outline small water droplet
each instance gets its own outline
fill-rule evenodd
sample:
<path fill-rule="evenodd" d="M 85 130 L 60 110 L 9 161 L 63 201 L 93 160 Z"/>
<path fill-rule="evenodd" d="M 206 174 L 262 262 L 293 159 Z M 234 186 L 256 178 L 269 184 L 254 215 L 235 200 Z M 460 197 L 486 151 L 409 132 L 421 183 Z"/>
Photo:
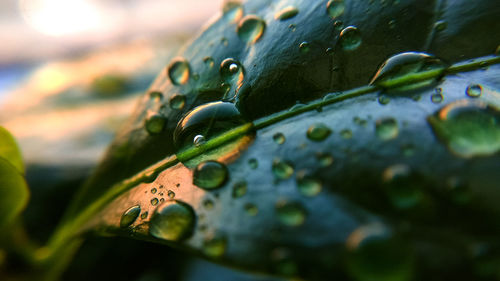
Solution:
<path fill-rule="evenodd" d="M 327 12 L 330 16 L 330 17 L 334 19 L 342 15 L 345 9 L 345 5 L 343 0 L 331 0 L 327 2 Z"/>
<path fill-rule="evenodd" d="M 141 214 L 141 219 L 146 219 L 147 218 L 149 213 L 148 212 L 148 211 L 145 212 Z"/>
<path fill-rule="evenodd" d="M 361 34 L 359 30 L 356 27 L 352 26 L 348 26 L 341 31 L 339 39 L 339 43 L 343 50 L 351 51 L 356 49 L 361 45 L 362 41 Z"/>
<path fill-rule="evenodd" d="M 278 219 L 281 223 L 287 226 L 295 226 L 293 227 L 299 226 L 303 224 L 307 216 L 305 209 L 299 203 L 293 202 L 282 201 L 278 201 L 276 205 L 276 211 Z"/>
<path fill-rule="evenodd" d="M 258 167 L 258 160 L 254 158 L 252 158 L 248 160 L 248 163 L 251 169 L 257 169 Z"/>
<path fill-rule="evenodd" d="M 162 115 L 158 113 L 152 111 L 148 111 L 147 116 L 145 120 L 145 128 L 149 134 L 157 134 L 163 131 L 164 128 L 166 124 L 166 118 Z"/>
<path fill-rule="evenodd" d="M 311 125 L 308 129 L 306 134 L 308 139 L 318 142 L 325 140 L 332 132 L 330 128 L 329 128 L 324 124 L 320 123 L 316 123 L 316 124 Z"/>
<path fill-rule="evenodd" d="M 190 66 L 188 62 L 184 59 L 182 58 L 175 58 L 170 64 L 167 69 L 168 75 L 171 81 L 174 85 L 182 85 L 187 83 L 189 79 L 190 75 Z"/>
<path fill-rule="evenodd" d="M 240 39 L 245 42 L 250 43 L 255 43 L 261 38 L 264 33 L 266 26 L 266 22 L 259 17 L 255 15 L 248 15 L 242 18 L 237 27 L 237 33 Z"/>
<path fill-rule="evenodd" d="M 242 17 L 243 13 L 243 9 L 242 4 L 238 1 L 230 0 L 228 1 L 226 0 L 223 5 L 222 9 L 224 17 L 232 21 L 236 21 L 240 19 Z"/>
<path fill-rule="evenodd" d="M 412 144 L 405 144 L 407 145 L 403 145 L 401 149 L 402 149 L 403 155 L 406 157 L 410 157 L 414 155 L 415 151 L 415 146 Z"/>
<path fill-rule="evenodd" d="M 275 133 L 273 136 L 273 141 L 277 144 L 281 144 L 279 145 L 283 144 L 286 140 L 285 136 L 281 133 Z"/>
<path fill-rule="evenodd" d="M 228 46 L 228 39 L 224 37 L 220 39 L 220 41 L 223 46 Z"/>
<path fill-rule="evenodd" d="M 334 53 L 334 48 L 330 47 L 328 47 L 325 51 L 326 54 L 329 55 L 333 55 Z"/>
<path fill-rule="evenodd" d="M 251 203 L 248 203 L 244 205 L 245 212 L 249 215 L 252 216 L 256 216 L 258 213 L 258 207 Z"/>
<path fill-rule="evenodd" d="M 303 42 L 301 43 L 300 43 L 299 47 L 299 51 L 302 53 L 308 53 L 310 50 L 310 44 L 307 42 Z"/>
<path fill-rule="evenodd" d="M 150 203 L 151 203 L 152 206 L 156 206 L 159 202 L 158 198 L 154 197 L 156 198 L 151 199 Z"/>
<path fill-rule="evenodd" d="M 495 107 L 478 100 L 459 100 L 443 107 L 434 115 L 429 116 L 428 120 L 434 132 L 440 141 L 445 144 L 448 149 L 456 155 L 461 157 L 468 158 L 478 156 L 486 156 L 494 154 L 500 150 L 500 111 Z"/>
<path fill-rule="evenodd" d="M 207 256 L 213 258 L 217 258 L 222 257 L 225 253 L 227 245 L 227 239 L 223 236 L 218 235 L 220 236 L 216 236 L 205 239 L 203 245 L 203 253 Z"/>
<path fill-rule="evenodd" d="M 399 209 L 409 209 L 418 205 L 423 200 L 423 194 L 421 190 L 421 183 L 412 175 L 409 166 L 402 164 L 396 164 L 385 169 L 382 175 L 385 190 L 392 204 Z"/>
<path fill-rule="evenodd" d="M 332 155 L 328 153 L 322 153 L 320 152 L 316 154 L 316 157 L 322 167 L 326 167 L 330 166 L 333 162 L 334 160 Z"/>
<path fill-rule="evenodd" d="M 289 178 L 293 175 L 294 171 L 293 165 L 290 162 L 278 159 L 275 159 L 272 164 L 272 169 L 273 173 L 277 179 L 279 179 L 284 180 Z"/>
<path fill-rule="evenodd" d="M 195 226 L 195 214 L 192 208 L 186 203 L 175 200 L 168 200 L 157 207 L 150 221 L 149 233 L 153 236 L 160 239 L 172 241 L 178 241 L 189 237 L 192 233 Z"/>
<path fill-rule="evenodd" d="M 214 65 L 215 64 L 213 58 L 209 56 L 205 57 L 203 59 L 204 64 L 209 68 L 212 68 Z"/>
<path fill-rule="evenodd" d="M 244 181 L 240 181 L 242 182 L 238 182 L 233 186 L 232 195 L 233 198 L 239 198 L 243 196 L 247 193 L 247 183 Z"/>
<path fill-rule="evenodd" d="M 341 31 L 342 30 L 344 26 L 343 21 L 337 20 L 336 20 L 333 25 L 334 25 L 334 27 L 337 31 Z"/>
<path fill-rule="evenodd" d="M 226 83 L 230 84 L 234 82 L 238 83 L 238 84 L 242 82 L 244 78 L 244 70 L 242 65 L 237 61 L 232 58 L 228 58 L 224 60 L 223 60 L 220 67 L 220 73 L 222 78 Z"/>
<path fill-rule="evenodd" d="M 152 188 L 151 191 L 152 194 L 156 194 L 157 190 L 156 188 Z"/>
<path fill-rule="evenodd" d="M 316 196 L 317 195 L 321 192 L 322 188 L 322 186 L 321 182 L 317 179 L 309 176 L 302 175 L 297 178 L 297 186 L 300 193 L 305 196 L 312 197 Z"/>
<path fill-rule="evenodd" d="M 351 130 L 347 129 L 344 129 L 341 131 L 340 132 L 341 137 L 345 139 L 349 139 L 352 138 L 353 135 Z"/>
<path fill-rule="evenodd" d="M 376 126 L 376 134 L 378 138 L 385 141 L 396 138 L 398 135 L 399 131 L 397 121 L 393 118 L 384 118 L 376 121 L 375 128 Z"/>
<path fill-rule="evenodd" d="M 397 78 L 416 73 L 436 69 L 444 69 L 445 65 L 441 60 L 429 54 L 417 52 L 405 52 L 392 56 L 380 65 L 376 73 L 371 80 L 369 84 L 378 84 L 391 79 Z M 428 85 L 434 81 L 432 78 L 431 81 L 425 81 L 418 83 L 413 84 L 415 85 L 404 86 L 400 89 L 413 89 Z"/>
<path fill-rule="evenodd" d="M 126 228 L 133 224 L 139 215 L 141 211 L 141 207 L 139 205 L 135 205 L 126 210 L 122 215 L 120 221 L 120 228 Z"/>
<path fill-rule="evenodd" d="M 446 29 L 447 27 L 447 22 L 442 20 L 440 20 L 435 23 L 434 27 L 436 31 L 440 32 Z"/>
<path fill-rule="evenodd" d="M 441 103 L 443 100 L 444 99 L 442 94 L 442 90 L 440 91 L 439 92 L 436 88 L 436 92 L 431 95 L 431 100 L 432 102 L 438 104 L 436 103 Z"/>
<path fill-rule="evenodd" d="M 293 6 L 289 6 L 284 8 L 274 15 L 276 20 L 281 20 L 281 21 L 289 19 L 295 17 L 299 12 L 299 10 L 295 7 Z"/>
<path fill-rule="evenodd" d="M 202 135 L 196 135 L 193 139 L 193 143 L 196 147 L 200 146 L 205 143 L 205 137 Z"/>
<path fill-rule="evenodd" d="M 186 100 L 185 96 L 181 94 L 175 94 L 170 98 L 169 103 L 169 105 L 171 109 L 178 110 L 182 109 L 184 107 Z"/>
<path fill-rule="evenodd" d="M 474 98 L 480 97 L 482 93 L 482 89 L 481 85 L 477 84 L 472 84 L 467 87 L 466 92 L 467 96 Z"/>
<path fill-rule="evenodd" d="M 203 205 L 205 209 L 210 210 L 212 210 L 214 207 L 214 202 L 211 200 L 209 199 L 207 199 L 203 201 Z"/>
<path fill-rule="evenodd" d="M 157 100 L 161 100 L 163 98 L 163 94 L 161 92 L 157 91 L 151 91 L 149 94 L 150 99 Z"/>
<path fill-rule="evenodd" d="M 225 165 L 216 161 L 206 161 L 199 164 L 195 169 L 193 173 L 193 184 L 201 188 L 209 190 L 215 189 L 221 187 L 226 181 L 228 177 L 228 173 L 227 169 Z"/>
<path fill-rule="evenodd" d="M 396 20 L 393 19 L 388 22 L 390 30 L 391 29 L 395 29 L 396 27 Z"/>
<path fill-rule="evenodd" d="M 175 193 L 171 190 L 168 190 L 167 195 L 169 198 L 173 199 L 175 197 Z"/>
<path fill-rule="evenodd" d="M 296 25 L 295 24 L 291 24 L 290 23 L 289 28 L 292 32 L 295 32 L 296 30 Z"/>
<path fill-rule="evenodd" d="M 390 98 L 386 95 L 380 95 L 378 98 L 378 100 L 379 104 L 384 105 L 388 104 L 390 102 Z"/>

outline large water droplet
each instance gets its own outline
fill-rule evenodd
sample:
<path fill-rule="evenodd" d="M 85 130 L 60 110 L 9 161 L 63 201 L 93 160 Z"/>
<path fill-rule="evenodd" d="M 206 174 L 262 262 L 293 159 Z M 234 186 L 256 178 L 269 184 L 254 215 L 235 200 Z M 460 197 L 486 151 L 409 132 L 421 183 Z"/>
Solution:
<path fill-rule="evenodd" d="M 125 228 L 133 224 L 139 215 L 141 211 L 141 207 L 139 205 L 135 205 L 126 210 L 122 215 L 120 221 L 120 226 L 121 228 Z"/>
<path fill-rule="evenodd" d="M 150 221 L 149 233 L 153 236 L 157 238 L 172 241 L 178 241 L 187 238 L 192 234 L 195 224 L 195 214 L 192 208 L 186 203 L 175 200 L 169 200 L 158 206 Z"/>
<path fill-rule="evenodd" d="M 228 177 L 228 172 L 226 167 L 224 164 L 214 161 L 206 161 L 199 164 L 195 169 L 193 173 L 193 184 L 204 189 L 208 189 L 209 190 L 218 188 L 222 186 L 226 181 Z"/>
<path fill-rule="evenodd" d="M 156 112 L 150 111 L 148 111 L 147 116 L 145 120 L 145 127 L 148 133 L 153 134 L 157 134 L 163 131 L 164 128 L 167 120 L 166 119 L 163 115 Z"/>
<path fill-rule="evenodd" d="M 322 186 L 321 182 L 317 179 L 309 176 L 301 175 L 297 180 L 297 185 L 299 192 L 305 196 L 311 197 L 315 196 L 321 192 Z"/>
<path fill-rule="evenodd" d="M 293 202 L 282 201 L 278 201 L 276 205 L 276 211 L 278 219 L 282 224 L 289 226 L 299 226 L 303 224 L 306 218 L 307 214 L 304 208 L 299 203 Z"/>
<path fill-rule="evenodd" d="M 186 100 L 185 96 L 181 94 L 175 94 L 170 98 L 169 103 L 169 105 L 171 109 L 178 110 L 182 109 L 184 107 Z"/>
<path fill-rule="evenodd" d="M 472 84 L 467 87 L 466 92 L 467 96 L 474 98 L 480 97 L 482 93 L 482 89 L 481 85 L 477 84 Z"/>
<path fill-rule="evenodd" d="M 354 26 L 348 26 L 342 30 L 340 34 L 339 43 L 342 49 L 344 50 L 351 51 L 356 49 L 361 45 L 362 41 L 361 34 L 359 30 Z"/>
<path fill-rule="evenodd" d="M 244 78 L 244 70 L 242 65 L 237 61 L 232 58 L 228 58 L 224 60 L 223 60 L 220 66 L 220 73 L 222 78 L 227 84 L 236 83 L 238 84 L 242 82 Z"/>
<path fill-rule="evenodd" d="M 388 140 L 393 139 L 397 137 L 399 132 L 397 121 L 393 118 L 386 118 L 378 120 L 377 120 L 375 125 L 376 129 L 376 135 L 382 140 Z"/>
<path fill-rule="evenodd" d="M 428 117 L 428 120 L 431 125 L 434 132 L 440 141 L 444 143 L 450 151 L 458 156 L 466 158 L 477 156 L 486 156 L 494 154 L 500 150 L 500 111 L 495 107 L 478 100 L 461 100 L 449 104 L 440 109 L 436 114 Z"/>
<path fill-rule="evenodd" d="M 324 140 L 332 133 L 331 129 L 326 126 L 327 125 L 320 123 L 316 123 L 318 124 L 314 124 L 309 127 L 306 134 L 308 139 L 319 142 Z"/>
<path fill-rule="evenodd" d="M 445 65 L 441 60 L 429 54 L 418 52 L 405 52 L 392 56 L 379 66 L 377 71 L 371 80 L 369 84 L 378 84 L 391 79 L 397 78 L 416 73 L 436 69 L 444 69 Z M 407 90 L 429 85 L 435 81 L 432 79 L 429 81 L 425 81 L 402 87 L 401 90 Z"/>
<path fill-rule="evenodd" d="M 182 58 L 175 58 L 170 64 L 167 69 L 168 75 L 171 81 L 174 85 L 180 85 L 185 84 L 188 82 L 190 75 L 190 66 L 188 62 L 184 59 Z"/>
<path fill-rule="evenodd" d="M 294 17 L 299 13 L 299 11 L 296 7 L 292 6 L 289 6 L 284 8 L 277 13 L 275 15 L 275 19 L 283 21 Z"/>
<path fill-rule="evenodd" d="M 284 180 L 289 178 L 293 175 L 294 171 L 293 165 L 287 161 L 282 160 L 278 159 L 275 159 L 272 164 L 272 171 L 276 178 Z"/>
<path fill-rule="evenodd" d="M 254 43 L 258 41 L 262 36 L 266 27 L 266 22 L 259 17 L 255 15 L 248 15 L 242 18 L 237 27 L 237 33 L 240 39 L 245 42 L 250 43 Z"/>
<path fill-rule="evenodd" d="M 342 15 L 345 9 L 345 5 L 343 0 L 329 0 L 327 4 L 327 13 L 334 19 Z"/>
<path fill-rule="evenodd" d="M 195 108 L 186 114 L 179 122 L 174 132 L 174 144 L 178 149 L 182 149 L 192 145 L 195 136 L 202 135 L 207 141 L 221 133 L 237 126 L 245 123 L 245 121 L 238 110 L 233 103 L 223 102 L 214 102 L 202 105 Z"/>

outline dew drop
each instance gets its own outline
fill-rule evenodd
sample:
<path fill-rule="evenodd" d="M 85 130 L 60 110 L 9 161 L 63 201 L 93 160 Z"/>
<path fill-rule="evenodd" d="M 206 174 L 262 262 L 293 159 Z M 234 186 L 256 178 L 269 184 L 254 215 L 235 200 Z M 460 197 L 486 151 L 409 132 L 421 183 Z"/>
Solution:
<path fill-rule="evenodd" d="M 396 138 L 398 135 L 399 131 L 397 121 L 393 118 L 386 118 L 378 120 L 377 120 L 375 125 L 377 137 L 384 141 Z"/>
<path fill-rule="evenodd" d="M 158 198 L 154 197 L 156 198 L 151 199 L 150 202 L 152 206 L 156 206 L 159 202 Z"/>
<path fill-rule="evenodd" d="M 175 193 L 171 190 L 168 190 L 167 195 L 169 198 L 173 199 L 175 197 Z"/>
<path fill-rule="evenodd" d="M 243 13 L 243 9 L 242 4 L 238 1 L 230 0 L 224 2 L 222 10 L 223 12 L 224 17 L 231 20 L 232 21 L 236 21 L 240 19 L 242 17 Z"/>
<path fill-rule="evenodd" d="M 228 58 L 224 60 L 223 60 L 220 67 L 220 73 L 222 78 L 226 83 L 230 84 L 234 82 L 239 83 L 244 80 L 244 73 L 243 66 L 237 61 L 232 58 Z"/>
<path fill-rule="evenodd" d="M 321 183 L 318 179 L 308 176 L 299 176 L 297 180 L 297 186 L 300 193 L 305 196 L 312 197 L 316 196 L 317 195 L 321 192 L 322 188 L 322 184 Z"/>
<path fill-rule="evenodd" d="M 227 239 L 223 236 L 216 236 L 214 237 L 208 238 L 204 240 L 203 247 L 203 253 L 207 256 L 213 258 L 217 258 L 222 257 L 225 253 L 227 245 Z"/>
<path fill-rule="evenodd" d="M 350 51 L 357 49 L 361 44 L 362 43 L 361 34 L 359 30 L 355 27 L 353 26 L 349 26 L 345 28 L 340 32 L 340 34 L 339 43 L 343 50 Z"/>
<path fill-rule="evenodd" d="M 162 115 L 158 113 L 151 111 L 149 111 L 145 120 L 145 128 L 149 134 L 157 134 L 163 131 L 164 128 L 166 124 L 166 118 Z"/>
<path fill-rule="evenodd" d="M 280 145 L 284 143 L 286 140 L 285 136 L 281 133 L 275 133 L 273 136 L 273 140 L 275 143 Z"/>
<path fill-rule="evenodd" d="M 195 169 L 193 173 L 193 184 L 201 188 L 209 190 L 215 189 L 221 187 L 226 181 L 228 177 L 228 173 L 227 169 L 225 165 L 216 161 L 206 161 L 199 164 Z"/>
<path fill-rule="evenodd" d="M 344 129 L 341 131 L 340 132 L 341 137 L 345 139 L 349 139 L 352 138 L 353 135 L 351 130 L 347 129 Z"/>
<path fill-rule="evenodd" d="M 186 99 L 184 95 L 180 94 L 174 94 L 169 100 L 169 105 L 171 109 L 178 110 L 182 109 L 185 105 Z"/>
<path fill-rule="evenodd" d="M 209 56 L 205 57 L 203 59 L 204 64 L 209 68 L 212 68 L 214 65 L 215 64 L 213 58 Z"/>
<path fill-rule="evenodd" d="M 438 104 L 436 103 L 441 103 L 443 100 L 443 96 L 441 92 L 442 91 L 437 91 L 431 95 L 431 100 L 432 102 Z"/>
<path fill-rule="evenodd" d="M 299 47 L 299 51 L 304 54 L 304 53 L 308 53 L 310 50 L 310 44 L 307 42 L 304 42 L 300 43 Z"/>
<path fill-rule="evenodd" d="M 257 206 L 251 203 L 248 203 L 244 205 L 244 209 L 247 214 L 251 216 L 256 216 L 258 214 L 258 210 Z"/>
<path fill-rule="evenodd" d="M 264 32 L 266 27 L 266 23 L 259 17 L 255 15 L 248 15 L 242 18 L 237 27 L 237 34 L 241 40 L 247 43 L 254 43 L 258 41 L 262 36 Z"/>
<path fill-rule="evenodd" d="M 294 24 L 290 24 L 289 27 L 290 31 L 295 32 L 296 30 L 296 25 Z"/>
<path fill-rule="evenodd" d="M 214 207 L 214 202 L 211 200 L 209 199 L 207 199 L 203 201 L 203 205 L 205 209 L 210 210 L 212 210 Z"/>
<path fill-rule="evenodd" d="M 156 194 L 157 190 L 156 188 L 152 188 L 151 191 L 152 194 Z"/>
<path fill-rule="evenodd" d="M 390 98 L 386 95 L 380 95 L 378 98 L 378 100 L 379 104 L 384 105 L 388 104 L 390 102 Z"/>
<path fill-rule="evenodd" d="M 334 160 L 332 155 L 328 153 L 318 153 L 317 152 L 316 157 L 319 162 L 319 163 L 322 167 L 326 167 L 330 166 L 333 162 Z"/>
<path fill-rule="evenodd" d="M 182 85 L 187 83 L 189 79 L 190 75 L 190 66 L 188 62 L 184 59 L 182 58 L 175 58 L 170 64 L 167 69 L 168 75 L 171 81 L 174 85 Z"/>
<path fill-rule="evenodd" d="M 161 100 L 163 98 L 163 94 L 161 92 L 157 91 L 151 91 L 149 94 L 150 99 L 157 100 Z"/>
<path fill-rule="evenodd" d="M 477 100 L 459 100 L 443 107 L 435 114 L 428 117 L 428 121 L 438 139 L 454 154 L 461 157 L 468 158 L 478 156 L 488 156 L 500 151 L 500 112 L 496 107 Z"/>
<path fill-rule="evenodd" d="M 482 93 L 482 89 L 481 85 L 477 84 L 472 84 L 467 87 L 466 92 L 467 96 L 474 98 L 480 97 Z"/>
<path fill-rule="evenodd" d="M 299 13 L 299 11 L 296 7 L 292 6 L 289 6 L 284 8 L 277 13 L 275 15 L 275 19 L 283 21 L 294 17 Z"/>
<path fill-rule="evenodd" d="M 202 135 L 196 135 L 193 139 L 193 143 L 196 147 L 200 146 L 205 143 L 205 137 Z"/>
<path fill-rule="evenodd" d="M 279 179 L 284 180 L 289 178 L 293 175 L 294 171 L 293 165 L 290 162 L 278 159 L 275 159 L 272 164 L 272 169 L 273 173 L 277 179 Z"/>
<path fill-rule="evenodd" d="M 149 233 L 153 236 L 160 239 L 171 241 L 178 241 L 187 238 L 192 234 L 195 224 L 195 214 L 192 208 L 186 203 L 175 200 L 169 200 L 161 204 L 155 211 L 150 221 Z"/>
<path fill-rule="evenodd" d="M 316 123 L 316 124 L 311 125 L 308 129 L 306 134 L 308 139 L 318 142 L 325 140 L 332 132 L 330 128 L 329 128 L 324 124 L 320 123 Z"/>
<path fill-rule="evenodd" d="M 444 31 L 447 27 L 447 23 L 448 22 L 440 20 L 442 21 L 437 21 L 434 26 L 435 30 L 439 32 Z"/>
<path fill-rule="evenodd" d="M 139 205 L 135 205 L 126 210 L 122 215 L 120 221 L 120 228 L 126 228 L 133 224 L 139 215 L 141 211 L 141 207 Z"/>
<path fill-rule="evenodd" d="M 247 192 L 247 183 L 244 181 L 240 181 L 242 182 L 238 182 L 233 186 L 232 195 L 233 198 L 239 198 L 244 196 Z"/>
<path fill-rule="evenodd" d="M 331 0 L 327 2 L 327 12 L 330 16 L 330 17 L 334 19 L 338 17 L 344 13 L 345 7 L 344 0 Z"/>
<path fill-rule="evenodd" d="M 342 21 L 338 20 L 336 20 L 333 25 L 334 25 L 334 27 L 337 31 L 341 31 L 343 29 L 344 25 Z"/>
<path fill-rule="evenodd" d="M 146 219 L 147 218 L 149 213 L 147 211 L 141 214 L 141 219 Z"/>
<path fill-rule="evenodd" d="M 281 223 L 287 226 L 291 226 L 295 227 L 303 224 L 305 220 L 307 215 L 305 209 L 299 203 L 293 202 L 282 201 L 278 201 L 276 205 L 276 211 L 278 219 Z"/>
<path fill-rule="evenodd" d="M 258 167 L 258 160 L 254 158 L 252 158 L 248 160 L 248 163 L 251 169 L 257 169 Z"/>

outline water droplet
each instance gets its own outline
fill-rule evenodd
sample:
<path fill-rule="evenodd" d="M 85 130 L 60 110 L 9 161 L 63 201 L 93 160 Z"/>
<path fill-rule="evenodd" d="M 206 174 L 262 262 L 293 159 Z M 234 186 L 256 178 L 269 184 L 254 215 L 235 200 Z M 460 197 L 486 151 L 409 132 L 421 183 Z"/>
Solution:
<path fill-rule="evenodd" d="M 135 205 L 126 210 L 122 215 L 120 221 L 120 228 L 124 228 L 128 227 L 133 224 L 139 215 L 141 211 L 141 207 L 139 205 Z"/>
<path fill-rule="evenodd" d="M 376 129 L 376 133 L 377 137 L 384 141 L 396 138 L 398 135 L 399 131 L 397 121 L 393 118 L 386 118 L 378 120 L 377 120 L 375 125 Z"/>
<path fill-rule="evenodd" d="M 327 12 L 330 16 L 330 17 L 334 19 L 342 15 L 345 9 L 345 5 L 343 0 L 331 0 L 327 2 Z"/>
<path fill-rule="evenodd" d="M 224 17 L 231 20 L 232 21 L 236 21 L 240 19 L 242 17 L 243 13 L 243 9 L 242 5 L 239 1 L 229 0 L 230 1 L 225 1 L 222 8 Z"/>
<path fill-rule="evenodd" d="M 275 159 L 272 164 L 272 170 L 276 178 L 284 180 L 289 178 L 293 175 L 294 171 L 293 165 L 290 162 L 278 159 Z"/>
<path fill-rule="evenodd" d="M 147 116 L 145 120 L 145 128 L 149 134 L 157 134 L 163 131 L 164 128 L 167 120 L 164 116 L 158 113 L 152 111 L 148 111 Z"/>
<path fill-rule="evenodd" d="M 182 109 L 184 107 L 186 100 L 185 96 L 181 94 L 175 94 L 170 98 L 169 103 L 169 105 L 171 109 L 178 110 Z"/>
<path fill-rule="evenodd" d="M 343 129 L 340 133 L 341 137 L 345 139 L 349 139 L 352 138 L 353 135 L 351 130 L 347 129 Z"/>
<path fill-rule="evenodd" d="M 302 53 L 308 53 L 310 50 L 310 44 L 307 42 L 303 42 L 301 43 L 300 43 L 299 47 L 299 51 Z"/>
<path fill-rule="evenodd" d="M 380 95 L 378 98 L 378 100 L 379 104 L 384 105 L 388 104 L 390 102 L 390 98 L 388 96 L 384 95 Z"/>
<path fill-rule="evenodd" d="M 413 156 L 415 152 L 415 146 L 412 144 L 405 144 L 407 145 L 403 145 L 402 148 L 401 147 L 404 156 L 409 157 Z"/>
<path fill-rule="evenodd" d="M 324 140 L 332 133 L 331 129 L 326 126 L 327 125 L 320 123 L 316 123 L 318 124 L 314 124 L 309 127 L 306 134 L 308 139 L 319 142 Z"/>
<path fill-rule="evenodd" d="M 242 18 L 237 27 L 237 33 L 240 39 L 245 42 L 250 43 L 254 43 L 258 41 L 262 36 L 266 27 L 266 22 L 259 17 L 255 15 L 248 15 Z"/>
<path fill-rule="evenodd" d="M 334 27 L 337 31 L 341 31 L 343 29 L 344 25 L 343 26 L 343 21 L 337 20 L 336 20 L 333 25 L 334 25 Z"/>
<path fill-rule="evenodd" d="M 168 75 L 171 81 L 174 85 L 182 85 L 187 83 L 189 79 L 190 75 L 190 66 L 188 62 L 184 59 L 182 58 L 175 58 L 170 64 L 167 69 Z"/>
<path fill-rule="evenodd" d="M 154 197 L 156 198 L 151 199 L 150 203 L 151 203 L 152 206 L 156 206 L 159 202 L 158 198 Z"/>
<path fill-rule="evenodd" d="M 322 167 L 326 167 L 330 166 L 333 162 L 334 160 L 332 155 L 328 153 L 321 153 L 321 152 L 316 154 L 316 158 L 317 158 L 319 162 Z"/>
<path fill-rule="evenodd" d="M 157 190 L 156 188 L 152 188 L 151 191 L 152 194 L 156 194 Z"/>
<path fill-rule="evenodd" d="M 151 91 L 149 94 L 150 99 L 157 100 L 161 100 L 163 98 L 163 94 L 161 92 L 157 91 Z"/>
<path fill-rule="evenodd" d="M 371 80 L 369 84 L 379 84 L 385 81 L 396 78 L 420 72 L 436 69 L 444 69 L 445 67 L 444 63 L 439 59 L 429 54 L 417 52 L 405 52 L 392 56 L 380 65 L 376 73 Z M 403 90 L 417 88 L 428 85 L 435 81 L 431 79 L 431 81 L 425 81 L 402 87 Z"/>
<path fill-rule="evenodd" d="M 141 214 L 141 219 L 146 219 L 147 218 L 149 213 L 148 212 L 148 211 L 145 212 Z"/>
<path fill-rule="evenodd" d="M 160 239 L 172 241 L 178 241 L 187 238 L 192 234 L 195 224 L 195 214 L 192 208 L 188 204 L 174 200 L 168 200 L 157 207 L 150 221 L 149 233 L 153 236 Z"/>
<path fill-rule="evenodd" d="M 421 190 L 421 184 L 411 173 L 410 168 L 406 165 L 400 164 L 396 164 L 385 169 L 382 175 L 385 190 L 392 204 L 399 209 L 409 209 L 418 205 L 423 200 L 423 194 Z"/>
<path fill-rule="evenodd" d="M 203 247 L 203 253 L 207 256 L 213 258 L 217 258 L 222 256 L 225 254 L 227 243 L 227 239 L 223 236 L 214 236 L 216 237 L 211 237 L 204 240 Z"/>
<path fill-rule="evenodd" d="M 283 201 L 278 201 L 276 205 L 276 210 L 277 216 L 280 222 L 285 225 L 290 226 L 299 226 L 303 224 L 305 220 L 307 215 L 305 209 L 299 203 Z"/>
<path fill-rule="evenodd" d="M 195 108 L 186 114 L 179 122 L 174 132 L 174 145 L 179 149 L 185 148 L 187 146 L 192 146 L 195 136 L 202 135 L 207 140 L 218 135 L 219 134 L 237 126 L 246 123 L 233 103 L 223 102 L 215 102 L 202 105 Z"/>
<path fill-rule="evenodd" d="M 481 85 L 477 84 L 472 84 L 467 87 L 466 92 L 467 96 L 474 98 L 480 97 L 482 93 L 482 89 Z"/>
<path fill-rule="evenodd" d="M 293 6 L 289 6 L 282 9 L 282 10 L 275 14 L 275 19 L 283 21 L 294 17 L 299 13 L 299 10 L 295 7 Z"/>
<path fill-rule="evenodd" d="M 393 19 L 388 22 L 390 30 L 391 29 L 395 29 L 396 27 L 396 20 Z"/>
<path fill-rule="evenodd" d="M 222 186 L 226 181 L 228 177 L 228 172 L 226 167 L 224 164 L 214 161 L 206 161 L 199 164 L 195 169 L 193 173 L 193 184 L 201 188 L 209 190 L 218 188 Z"/>
<path fill-rule="evenodd" d="M 296 30 L 296 25 L 295 24 L 291 24 L 290 23 L 289 28 L 292 32 L 295 32 Z"/>
<path fill-rule="evenodd" d="M 175 197 L 175 193 L 171 190 L 168 190 L 167 195 L 169 198 L 173 199 Z"/>
<path fill-rule="evenodd" d="M 248 163 L 251 169 L 257 169 L 258 167 L 258 160 L 254 158 L 252 158 L 248 160 Z"/>
<path fill-rule="evenodd" d="M 440 32 L 446 29 L 447 27 L 447 23 L 448 22 L 440 20 L 442 21 L 437 21 L 434 26 L 435 30 L 439 32 Z"/>
<path fill-rule="evenodd" d="M 247 183 L 244 181 L 240 181 L 242 182 L 238 182 L 233 186 L 232 195 L 233 198 L 239 198 L 243 196 L 247 193 Z"/>
<path fill-rule="evenodd" d="M 281 133 L 275 133 L 273 136 L 273 141 L 277 144 L 281 144 L 279 145 L 283 144 L 286 140 L 285 136 Z"/>
<path fill-rule="evenodd" d="M 339 43 L 343 50 L 351 51 L 356 49 L 361 45 L 362 41 L 361 35 L 359 30 L 356 27 L 352 26 L 348 26 L 342 30 L 340 34 Z"/>
<path fill-rule="evenodd" d="M 436 88 L 436 92 L 431 95 L 431 100 L 432 102 L 438 104 L 436 103 L 441 103 L 443 100 L 442 90 L 440 91 L 439 92 Z"/>
<path fill-rule="evenodd" d="M 309 176 L 302 175 L 297 178 L 297 186 L 300 193 L 305 196 L 312 197 L 317 195 L 321 192 L 322 188 L 322 186 L 321 182 L 317 179 Z"/>
<path fill-rule="evenodd" d="M 428 120 L 434 132 L 440 141 L 444 143 L 451 152 L 458 156 L 466 158 L 477 156 L 486 156 L 494 154 L 500 150 L 500 111 L 495 107 L 478 100 L 461 100 L 449 104 L 440 109 L 436 114 L 428 117 Z"/>
<path fill-rule="evenodd" d="M 208 68 L 212 68 L 214 65 L 215 64 L 213 58 L 209 56 L 206 57 L 205 58 L 204 56 L 203 61 Z"/>
<path fill-rule="evenodd" d="M 205 137 L 202 135 L 196 135 L 193 139 L 193 143 L 196 147 L 200 146 L 205 143 Z"/>
<path fill-rule="evenodd" d="M 237 61 L 232 58 L 228 58 L 224 60 L 223 60 L 220 67 L 220 73 L 222 78 L 226 83 L 230 84 L 234 82 L 238 83 L 238 84 L 242 82 L 244 78 L 244 70 L 242 65 Z"/>
<path fill-rule="evenodd" d="M 251 203 L 248 203 L 244 205 L 245 212 L 249 215 L 252 216 L 256 216 L 258 213 L 258 209 L 255 205 Z"/>
<path fill-rule="evenodd" d="M 214 202 L 212 200 L 208 199 L 207 199 L 203 201 L 203 205 L 205 209 L 210 210 L 212 210 L 214 206 Z"/>
<path fill-rule="evenodd" d="M 159 202 L 162 203 L 166 200 L 164 198 L 160 198 Z"/>

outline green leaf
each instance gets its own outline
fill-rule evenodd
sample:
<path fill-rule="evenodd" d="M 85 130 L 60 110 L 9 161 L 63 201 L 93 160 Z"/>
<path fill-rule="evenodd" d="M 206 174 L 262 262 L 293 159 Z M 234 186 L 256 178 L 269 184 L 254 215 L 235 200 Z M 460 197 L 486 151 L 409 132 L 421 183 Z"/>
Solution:
<path fill-rule="evenodd" d="M 18 168 L 13 166 L 10 162 L 0 157 L 0 227 L 4 226 L 10 222 L 21 213 L 21 212 L 26 206 L 29 199 L 29 191 L 26 183 Z"/>
<path fill-rule="evenodd" d="M 4 128 L 0 126 L 0 158 L 3 158 L 10 163 L 23 175 L 25 171 L 21 153 L 19 148 L 13 136 Z"/>

